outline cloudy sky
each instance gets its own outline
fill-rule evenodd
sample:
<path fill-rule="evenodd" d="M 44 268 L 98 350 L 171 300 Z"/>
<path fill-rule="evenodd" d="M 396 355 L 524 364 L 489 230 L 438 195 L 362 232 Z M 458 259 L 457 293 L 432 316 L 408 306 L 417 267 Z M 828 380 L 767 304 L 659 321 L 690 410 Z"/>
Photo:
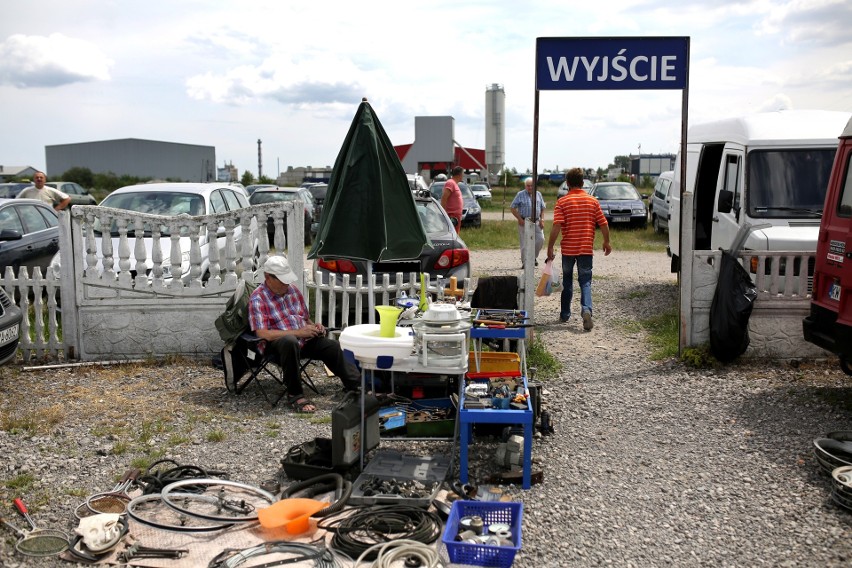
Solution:
<path fill-rule="evenodd" d="M 562 0 L 370 1 L 316 0 L 312 2 L 144 0 L 4 0 L 0 20 L 0 104 L 3 119 L 0 164 L 45 167 L 45 145 L 125 138 L 138 138 L 215 146 L 218 165 L 228 162 L 257 174 L 257 139 L 263 139 L 263 173 L 274 176 L 288 166 L 333 164 L 361 98 L 367 96 L 394 145 L 413 142 L 415 116 L 454 116 L 456 141 L 471 148 L 485 148 L 485 90 L 492 82 L 503 85 L 506 96 L 506 165 L 525 172 L 533 163 L 535 38 L 539 37 L 690 36 L 689 122 L 696 123 L 732 115 L 781 108 L 852 110 L 852 3 L 847 0 L 605 0 L 589 1 Z M 540 96 L 539 169 L 607 166 L 617 154 L 677 152 L 682 102 L 681 91 L 543 91 Z"/>

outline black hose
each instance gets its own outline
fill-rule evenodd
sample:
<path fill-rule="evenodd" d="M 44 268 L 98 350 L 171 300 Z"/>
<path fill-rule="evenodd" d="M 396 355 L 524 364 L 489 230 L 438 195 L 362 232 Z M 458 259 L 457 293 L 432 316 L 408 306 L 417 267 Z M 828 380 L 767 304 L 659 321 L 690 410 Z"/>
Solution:
<path fill-rule="evenodd" d="M 289 486 L 282 492 L 281 497 L 282 500 L 291 496 L 303 490 L 311 488 L 308 492 L 309 498 L 333 489 L 335 490 L 336 501 L 334 503 L 312 515 L 312 517 L 323 517 L 341 510 L 348 500 L 352 492 L 352 485 L 350 481 L 345 481 L 341 475 L 336 473 L 327 473 L 302 481 L 294 483 Z M 329 481 L 333 484 L 325 483 Z"/>

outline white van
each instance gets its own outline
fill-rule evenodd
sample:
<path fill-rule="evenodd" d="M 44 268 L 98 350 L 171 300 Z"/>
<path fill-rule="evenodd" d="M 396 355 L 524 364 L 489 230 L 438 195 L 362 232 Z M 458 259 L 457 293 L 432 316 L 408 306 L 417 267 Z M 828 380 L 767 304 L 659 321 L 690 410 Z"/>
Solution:
<path fill-rule="evenodd" d="M 679 271 L 681 189 L 693 193 L 694 211 L 685 213 L 693 216 L 693 233 L 682 237 L 685 243 L 691 243 L 693 250 L 730 250 L 739 229 L 745 224 L 762 227 L 751 232 L 742 248 L 749 250 L 815 251 L 825 197 L 839 135 L 852 115 L 847 112 L 789 110 L 763 113 L 691 126 L 687 132 L 686 181 L 680 180 L 680 152 L 676 161 L 674 182 L 670 193 L 669 252 L 673 272 Z"/>

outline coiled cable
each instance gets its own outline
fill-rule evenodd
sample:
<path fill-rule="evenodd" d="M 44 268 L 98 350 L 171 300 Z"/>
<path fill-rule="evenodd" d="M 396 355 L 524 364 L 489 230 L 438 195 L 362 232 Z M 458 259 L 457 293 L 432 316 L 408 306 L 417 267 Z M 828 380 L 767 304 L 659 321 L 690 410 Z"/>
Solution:
<path fill-rule="evenodd" d="M 189 465 L 181 465 L 173 459 L 165 458 L 154 462 L 137 479 L 136 483 L 142 487 L 144 495 L 148 495 L 160 493 L 164 487 L 174 482 L 194 478 L 228 477 L 224 471 L 205 469 L 199 466 Z M 183 488 L 185 492 L 200 492 L 203 488 L 187 486 Z M 174 467 L 162 468 L 157 467 L 166 464 L 172 464 Z"/>
<path fill-rule="evenodd" d="M 353 558 L 358 558 L 374 545 L 402 539 L 410 540 L 426 544 L 433 544 L 440 536 L 443 524 L 437 514 L 422 508 L 408 505 L 393 504 L 389 505 L 378 505 L 348 509 L 345 516 L 335 513 L 319 521 L 316 527 L 332 532 L 331 547 L 339 550 Z M 375 550 L 365 554 L 364 559 L 375 560 L 379 552 Z"/>
<path fill-rule="evenodd" d="M 365 550 L 353 564 L 353 568 L 357 568 L 368 555 L 373 553 L 376 557 L 370 568 L 390 568 L 399 560 L 405 561 L 412 558 L 419 562 L 419 566 L 426 568 L 436 568 L 443 565 L 435 548 L 420 542 L 406 539 L 402 539 L 389 542 L 377 544 Z"/>
<path fill-rule="evenodd" d="M 310 560 L 314 560 L 314 566 L 321 568 L 340 568 L 341 565 L 329 549 L 322 546 L 316 546 L 308 544 L 284 541 L 273 541 L 264 543 L 245 549 L 225 549 L 210 561 L 207 568 L 235 568 L 242 565 L 249 559 L 261 556 L 279 553 L 292 555 L 288 558 L 267 562 L 255 568 L 279 566 Z"/>

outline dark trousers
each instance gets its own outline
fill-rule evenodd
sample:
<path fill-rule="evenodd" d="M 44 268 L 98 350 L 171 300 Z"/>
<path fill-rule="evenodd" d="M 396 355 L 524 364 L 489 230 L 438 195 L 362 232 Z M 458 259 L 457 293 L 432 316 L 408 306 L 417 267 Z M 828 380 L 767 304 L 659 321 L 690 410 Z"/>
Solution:
<path fill-rule="evenodd" d="M 360 384 L 360 376 L 354 364 L 347 362 L 338 342 L 326 337 L 317 337 L 309 340 L 300 348 L 298 339 L 292 336 L 285 336 L 266 343 L 270 354 L 274 354 L 276 361 L 283 371 L 283 376 L 288 393 L 292 397 L 303 394 L 303 389 L 299 373 L 300 359 L 305 358 L 322 361 L 334 374 L 340 378 L 345 389 L 351 390 L 357 388 Z"/>

